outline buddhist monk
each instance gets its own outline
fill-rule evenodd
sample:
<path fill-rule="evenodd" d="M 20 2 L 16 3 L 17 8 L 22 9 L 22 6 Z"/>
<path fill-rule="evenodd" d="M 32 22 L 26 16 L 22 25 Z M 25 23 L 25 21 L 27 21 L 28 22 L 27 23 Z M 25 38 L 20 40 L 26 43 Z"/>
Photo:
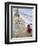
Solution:
<path fill-rule="evenodd" d="M 30 33 L 32 32 L 32 28 L 31 30 L 30 25 L 29 23 L 27 26 L 27 32 Z"/>

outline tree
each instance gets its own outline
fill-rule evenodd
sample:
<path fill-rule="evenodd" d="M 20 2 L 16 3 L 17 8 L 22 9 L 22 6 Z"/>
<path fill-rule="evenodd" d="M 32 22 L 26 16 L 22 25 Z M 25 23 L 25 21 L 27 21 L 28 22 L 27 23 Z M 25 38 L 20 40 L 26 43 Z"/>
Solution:
<path fill-rule="evenodd" d="M 16 16 L 20 17 L 19 16 L 19 12 L 17 7 L 15 15 Z"/>

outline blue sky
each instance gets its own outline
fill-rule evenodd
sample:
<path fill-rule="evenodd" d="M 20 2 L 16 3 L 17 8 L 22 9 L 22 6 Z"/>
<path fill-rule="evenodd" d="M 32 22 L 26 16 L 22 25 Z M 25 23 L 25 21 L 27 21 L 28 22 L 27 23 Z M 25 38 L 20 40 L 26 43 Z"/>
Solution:
<path fill-rule="evenodd" d="M 19 12 L 21 12 L 25 14 L 27 14 L 31 16 L 32 16 L 32 9 L 30 9 L 24 8 L 26 9 L 22 8 L 20 9 L 19 7 Z"/>

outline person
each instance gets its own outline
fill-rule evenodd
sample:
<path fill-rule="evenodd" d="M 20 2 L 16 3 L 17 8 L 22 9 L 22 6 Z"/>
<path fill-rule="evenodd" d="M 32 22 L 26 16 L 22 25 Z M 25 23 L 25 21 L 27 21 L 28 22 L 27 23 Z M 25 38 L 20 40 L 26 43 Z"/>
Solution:
<path fill-rule="evenodd" d="M 32 32 L 32 28 L 30 28 L 30 24 L 28 24 L 27 27 L 27 32 L 30 33 Z"/>

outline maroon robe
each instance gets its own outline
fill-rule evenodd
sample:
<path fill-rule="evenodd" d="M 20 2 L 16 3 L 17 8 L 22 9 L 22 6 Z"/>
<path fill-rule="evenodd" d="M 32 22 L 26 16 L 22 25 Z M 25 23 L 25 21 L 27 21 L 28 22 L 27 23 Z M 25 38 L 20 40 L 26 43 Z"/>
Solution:
<path fill-rule="evenodd" d="M 32 28 L 31 30 L 30 25 L 28 25 L 27 28 L 27 32 L 31 33 L 32 32 Z"/>

